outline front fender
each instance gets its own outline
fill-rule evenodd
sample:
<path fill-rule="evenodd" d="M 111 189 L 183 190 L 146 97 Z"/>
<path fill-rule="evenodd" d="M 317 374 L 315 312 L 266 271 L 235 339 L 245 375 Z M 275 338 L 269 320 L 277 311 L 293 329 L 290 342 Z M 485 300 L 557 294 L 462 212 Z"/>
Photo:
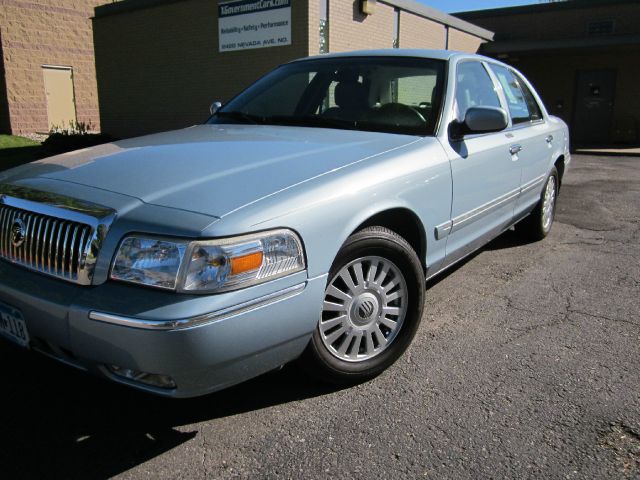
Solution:
<path fill-rule="evenodd" d="M 452 194 L 451 174 L 448 160 L 439 143 L 428 142 L 418 142 L 401 153 L 396 152 L 324 176 L 262 200 L 224 217 L 203 234 L 207 236 L 222 236 L 281 227 L 291 228 L 301 235 L 307 255 L 308 275 L 313 278 L 327 273 L 342 244 L 360 225 L 376 214 L 393 208 L 404 208 L 414 213 L 425 229 L 427 246 L 426 265 L 435 265 L 444 258 L 446 239 L 435 240 L 434 226 L 449 220 Z"/>

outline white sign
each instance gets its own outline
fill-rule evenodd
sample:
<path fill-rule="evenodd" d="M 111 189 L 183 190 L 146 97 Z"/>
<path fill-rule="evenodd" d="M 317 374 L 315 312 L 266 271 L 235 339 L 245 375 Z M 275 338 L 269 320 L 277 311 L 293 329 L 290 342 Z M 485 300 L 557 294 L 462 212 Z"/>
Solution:
<path fill-rule="evenodd" d="M 219 47 L 220 52 L 291 45 L 291 0 L 235 0 L 219 4 L 218 9 Z"/>

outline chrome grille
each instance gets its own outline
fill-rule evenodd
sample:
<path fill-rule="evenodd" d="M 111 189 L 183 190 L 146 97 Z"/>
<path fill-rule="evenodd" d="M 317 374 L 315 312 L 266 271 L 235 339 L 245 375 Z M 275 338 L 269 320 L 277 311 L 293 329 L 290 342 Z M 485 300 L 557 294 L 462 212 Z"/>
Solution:
<path fill-rule="evenodd" d="M 14 263 L 36 271 L 78 283 L 88 283 L 85 268 L 85 261 L 94 236 L 94 230 L 90 225 L 78 222 L 29 211 L 6 205 L 0 205 L 0 257 Z M 17 240 L 15 231 L 19 227 L 21 235 Z"/>

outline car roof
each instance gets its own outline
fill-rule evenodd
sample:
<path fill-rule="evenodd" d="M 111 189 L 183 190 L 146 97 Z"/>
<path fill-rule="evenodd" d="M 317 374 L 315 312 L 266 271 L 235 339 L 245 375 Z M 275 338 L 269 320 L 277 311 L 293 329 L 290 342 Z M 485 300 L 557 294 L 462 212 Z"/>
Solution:
<path fill-rule="evenodd" d="M 329 58 L 354 57 L 371 57 L 382 56 L 387 57 L 391 56 L 398 57 L 427 58 L 441 60 L 449 60 L 455 57 L 470 57 L 485 60 L 491 60 L 488 58 L 480 55 L 450 50 L 422 49 L 403 49 L 392 48 L 388 49 L 362 50 L 323 54 L 300 59 L 293 61 L 302 61 L 310 59 Z"/>

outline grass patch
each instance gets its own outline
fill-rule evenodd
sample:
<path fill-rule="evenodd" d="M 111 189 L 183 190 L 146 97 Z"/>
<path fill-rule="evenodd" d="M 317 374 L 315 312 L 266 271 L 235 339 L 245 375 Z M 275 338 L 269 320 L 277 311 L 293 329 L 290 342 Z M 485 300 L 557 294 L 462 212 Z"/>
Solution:
<path fill-rule="evenodd" d="M 18 136 L 6 135 L 0 135 L 0 149 L 12 148 L 16 148 L 30 146 L 36 146 L 41 144 L 35 141 L 28 138 Z"/>
<path fill-rule="evenodd" d="M 0 135 L 0 171 L 7 169 L 42 158 L 44 154 L 41 143 L 24 137 L 7 135 Z"/>

